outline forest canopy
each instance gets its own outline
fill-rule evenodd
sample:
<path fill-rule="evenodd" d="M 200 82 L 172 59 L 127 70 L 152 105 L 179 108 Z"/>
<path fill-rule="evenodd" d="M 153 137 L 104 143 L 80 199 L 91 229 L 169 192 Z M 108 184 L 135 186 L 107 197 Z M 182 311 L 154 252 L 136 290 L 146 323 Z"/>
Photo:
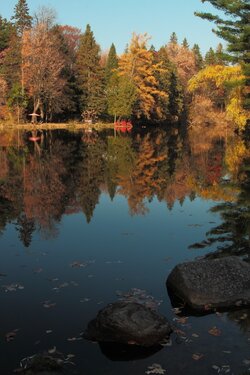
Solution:
<path fill-rule="evenodd" d="M 116 52 L 116 48 L 113 43 L 108 51 L 102 51 L 89 24 L 85 28 L 83 32 L 74 26 L 57 24 L 54 10 L 43 6 L 31 17 L 27 0 L 18 0 L 9 21 L 0 15 L 0 120 L 19 122 L 35 121 L 48 122 L 67 122 L 71 120 L 89 122 L 99 121 L 110 122 L 124 119 L 139 122 L 161 123 L 185 120 L 189 111 L 194 112 L 202 102 L 209 103 L 211 111 L 224 110 L 227 120 L 232 122 L 233 127 L 241 131 L 245 129 L 248 117 L 249 51 L 248 52 L 249 26 L 248 17 L 249 5 L 246 0 L 234 1 L 208 0 L 214 7 L 224 12 L 226 19 L 207 13 L 196 13 L 200 17 L 213 22 L 218 27 L 214 31 L 220 37 L 226 40 L 228 44 L 227 51 L 219 44 L 215 51 L 211 47 L 203 57 L 197 43 L 190 47 L 186 38 L 180 42 L 174 31 L 169 40 L 157 50 L 150 43 L 150 37 L 147 33 L 143 34 L 134 33 L 124 52 L 120 56 Z"/>

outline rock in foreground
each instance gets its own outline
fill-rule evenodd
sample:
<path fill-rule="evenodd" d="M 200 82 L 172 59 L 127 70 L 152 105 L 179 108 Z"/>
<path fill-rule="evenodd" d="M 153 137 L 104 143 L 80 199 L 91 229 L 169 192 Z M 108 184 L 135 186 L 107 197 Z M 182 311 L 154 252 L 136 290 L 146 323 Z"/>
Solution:
<path fill-rule="evenodd" d="M 132 302 L 117 302 L 107 305 L 105 308 L 98 312 L 97 317 L 89 323 L 86 332 L 84 333 L 84 337 L 92 341 L 105 342 L 115 342 L 123 344 L 132 344 L 147 347 L 152 347 L 158 345 L 166 339 L 172 331 L 171 327 L 166 318 L 160 315 L 156 312 L 141 304 Z"/>
<path fill-rule="evenodd" d="M 238 306 L 250 305 L 250 265 L 236 257 L 232 256 L 218 259 L 206 260 L 204 259 L 180 264 L 175 267 L 168 277 L 167 284 L 168 289 L 180 298 L 192 308 L 198 310 L 203 311 L 216 308 L 230 308 Z"/>

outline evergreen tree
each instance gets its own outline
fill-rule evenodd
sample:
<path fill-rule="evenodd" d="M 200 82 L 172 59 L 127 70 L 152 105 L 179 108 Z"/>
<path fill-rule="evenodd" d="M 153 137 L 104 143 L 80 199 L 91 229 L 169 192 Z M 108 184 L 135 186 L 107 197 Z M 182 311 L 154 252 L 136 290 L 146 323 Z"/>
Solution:
<path fill-rule="evenodd" d="M 187 40 L 188 39 L 184 38 L 182 44 L 183 47 L 187 49 L 189 49 L 189 45 Z"/>
<path fill-rule="evenodd" d="M 216 54 L 216 61 L 217 65 L 224 65 L 226 64 L 225 55 L 223 51 L 223 45 L 220 43 L 219 43 L 216 49 L 215 56 Z"/>
<path fill-rule="evenodd" d="M 168 110 L 170 115 L 174 117 L 178 116 L 182 113 L 184 104 L 183 103 L 184 100 L 183 95 L 183 91 L 180 83 L 178 79 L 178 76 L 176 71 L 172 70 L 170 77 L 169 92 L 169 99 Z"/>
<path fill-rule="evenodd" d="M 217 61 L 216 60 L 216 54 L 212 47 L 211 46 L 209 50 L 205 55 L 205 65 L 216 65 Z"/>
<path fill-rule="evenodd" d="M 5 52 L 2 61 L 2 72 L 4 75 L 9 88 L 11 88 L 18 82 L 20 82 L 21 78 L 21 47 L 20 38 L 14 33 L 12 33 L 10 37 L 8 50 L 7 48 Z"/>
<path fill-rule="evenodd" d="M 116 74 L 111 77 L 110 82 L 108 88 L 108 113 L 114 117 L 114 123 L 117 117 L 124 117 L 128 118 L 132 115 L 133 106 L 137 98 L 136 89 L 134 84 L 131 79 L 127 76 L 119 76 Z"/>
<path fill-rule="evenodd" d="M 170 43 L 177 44 L 178 43 L 178 39 L 176 34 L 177 33 L 173 32 L 170 37 Z"/>
<path fill-rule="evenodd" d="M 192 49 L 193 52 L 195 56 L 196 65 L 197 71 L 201 70 L 203 66 L 203 58 L 201 54 L 199 45 L 198 44 L 194 44 L 193 48 Z"/>
<path fill-rule="evenodd" d="M 0 15 L 0 53 L 8 47 L 9 45 L 10 38 L 13 31 L 13 27 L 12 24 Z"/>
<path fill-rule="evenodd" d="M 210 13 L 194 13 L 198 16 L 204 19 L 214 22 L 217 27 L 213 32 L 220 37 L 228 42 L 228 48 L 227 46 L 228 53 L 227 58 L 233 62 L 237 62 L 241 64 L 246 78 L 245 80 L 246 92 L 244 106 L 246 109 L 250 108 L 250 95 L 249 91 L 250 81 L 250 69 L 249 36 L 249 17 L 250 5 L 249 0 L 202 0 L 202 2 L 209 1 L 215 8 L 224 13 L 224 18 Z"/>
<path fill-rule="evenodd" d="M 118 68 L 118 59 L 117 57 L 115 45 L 114 46 L 113 42 L 110 48 L 106 64 L 105 69 L 105 83 L 108 84 L 110 80 L 110 79 L 114 73 L 114 70 Z"/>
<path fill-rule="evenodd" d="M 17 32 L 17 33 L 20 37 L 23 33 L 25 29 L 31 28 L 32 21 L 32 17 L 29 14 L 29 9 L 26 0 L 19 0 L 15 7 L 14 11 L 14 15 L 11 19 L 15 21 L 14 22 Z"/>
<path fill-rule="evenodd" d="M 96 42 L 92 31 L 91 30 L 90 25 L 87 25 L 85 32 L 80 39 L 80 44 L 77 56 L 77 72 L 79 83 L 79 87 L 81 91 L 81 107 L 82 111 L 92 111 L 98 115 L 102 114 L 105 108 L 104 85 L 104 73 L 101 67 L 100 62 L 100 47 Z"/>

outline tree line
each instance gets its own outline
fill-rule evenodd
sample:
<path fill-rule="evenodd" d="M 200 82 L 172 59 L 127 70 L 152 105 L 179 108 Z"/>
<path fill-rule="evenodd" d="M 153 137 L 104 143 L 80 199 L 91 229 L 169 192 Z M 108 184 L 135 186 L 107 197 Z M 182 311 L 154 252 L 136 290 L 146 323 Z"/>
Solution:
<path fill-rule="evenodd" d="M 248 41 L 249 35 L 248 16 L 249 6 L 246 0 L 232 0 L 225 2 L 208 0 L 210 3 L 224 12 L 227 18 L 225 20 L 207 13 L 196 14 L 213 22 L 218 26 L 216 33 L 229 43 L 229 54 L 224 51 L 220 43 L 215 51 L 211 47 L 203 58 L 197 43 L 191 49 L 185 37 L 182 43 L 178 42 L 177 35 L 173 32 L 168 42 L 157 51 L 151 43 L 148 34 L 134 34 L 123 54 L 117 55 L 114 43 L 107 52 L 103 52 L 95 39 L 91 26 L 87 25 L 84 32 L 75 27 L 57 24 L 55 15 L 52 9 L 42 8 L 31 18 L 26 0 L 18 0 L 12 17 L 9 21 L 0 16 L 0 119 L 13 119 L 18 122 L 30 119 L 48 122 L 58 122 L 81 119 L 86 122 L 92 122 L 98 119 L 102 121 L 115 121 L 123 118 L 153 122 L 176 121 L 185 117 L 188 111 L 195 113 L 203 108 L 223 110 L 229 120 L 239 129 L 244 129 L 247 122 L 249 99 L 247 95 L 249 62 Z"/>

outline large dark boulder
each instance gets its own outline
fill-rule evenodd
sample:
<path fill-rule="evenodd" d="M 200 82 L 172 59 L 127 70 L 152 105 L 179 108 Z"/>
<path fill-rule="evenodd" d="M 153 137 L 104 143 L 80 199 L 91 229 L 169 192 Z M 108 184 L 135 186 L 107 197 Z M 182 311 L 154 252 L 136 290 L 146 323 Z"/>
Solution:
<path fill-rule="evenodd" d="M 84 335 L 84 337 L 92 341 L 105 342 L 115 342 L 123 344 L 131 344 L 146 347 L 152 347 L 158 345 L 166 339 L 172 331 L 171 327 L 166 318 L 149 308 L 141 304 L 133 302 L 116 302 L 106 306 L 105 308 L 98 312 L 97 317 L 89 323 Z"/>
<path fill-rule="evenodd" d="M 167 286 L 170 292 L 183 300 L 187 305 L 196 310 L 202 311 L 206 311 L 217 308 L 222 309 L 232 308 L 238 306 L 250 305 L 250 264 L 245 262 L 234 256 L 217 259 L 204 259 L 180 264 L 175 267 L 170 274 L 167 280 Z"/>

